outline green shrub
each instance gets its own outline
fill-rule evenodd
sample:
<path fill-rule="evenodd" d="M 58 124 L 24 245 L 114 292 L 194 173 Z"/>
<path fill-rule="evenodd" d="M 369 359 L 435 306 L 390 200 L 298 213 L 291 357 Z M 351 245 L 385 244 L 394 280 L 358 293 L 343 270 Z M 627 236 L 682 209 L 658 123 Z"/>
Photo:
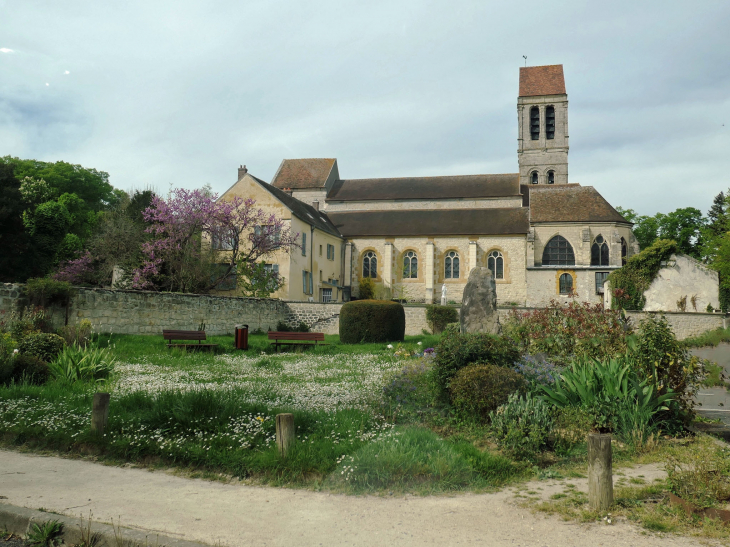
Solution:
<path fill-rule="evenodd" d="M 549 405 L 539 398 L 533 397 L 528 393 L 523 396 L 518 393 L 511 393 L 506 403 L 490 413 L 491 430 L 500 447 L 517 459 L 528 460 L 535 460 L 539 458 L 539 454 L 547 447 L 549 438 L 554 426 L 554 421 L 552 410 Z"/>
<path fill-rule="evenodd" d="M 115 362 L 108 349 L 100 349 L 82 348 L 78 346 L 66 346 L 56 359 L 49 364 L 50 373 L 55 380 L 67 383 L 74 383 L 80 381 L 103 381 L 114 371 Z"/>
<path fill-rule="evenodd" d="M 31 305 L 45 307 L 53 304 L 66 305 L 72 293 L 72 287 L 70 283 L 63 281 L 59 281 L 49 278 L 31 278 L 26 281 L 25 289 L 25 293 L 29 299 Z"/>
<path fill-rule="evenodd" d="M 449 306 L 435 305 L 428 305 L 426 308 L 426 318 L 431 327 L 433 334 L 438 334 L 442 332 L 448 324 L 458 322 L 459 318 L 457 309 Z"/>
<path fill-rule="evenodd" d="M 460 332 L 460 322 L 454 322 L 446 325 L 442 333 L 443 338 L 447 336 L 458 335 Z"/>
<path fill-rule="evenodd" d="M 691 356 L 682 342 L 678 341 L 665 317 L 651 314 L 640 322 L 634 355 L 639 367 L 640 374 L 656 386 L 659 394 L 667 393 L 669 390 L 673 391 L 682 411 L 691 416 L 694 406 L 694 396 L 704 380 L 705 372 L 702 361 L 697 356 Z"/>
<path fill-rule="evenodd" d="M 449 330 L 442 335 L 440 342 L 436 349 L 436 368 L 434 372 L 437 385 L 443 394 L 447 393 L 451 379 L 459 370 L 473 363 L 484 363 L 511 368 L 519 360 L 520 355 L 515 345 L 508 339 L 488 334 L 463 334 Z"/>
<path fill-rule="evenodd" d="M 585 442 L 587 436 L 592 430 L 594 419 L 592 415 L 582 408 L 576 407 L 565 407 L 563 408 L 553 409 L 554 420 L 553 437 L 554 435 L 553 445 L 555 452 L 560 455 L 569 455 L 575 447 Z"/>
<path fill-rule="evenodd" d="M 54 360 L 62 350 L 65 344 L 64 339 L 58 335 L 50 333 L 35 333 L 27 335 L 19 344 L 18 347 L 20 354 L 30 355 L 34 356 L 48 363 Z"/>
<path fill-rule="evenodd" d="M 90 343 L 92 334 L 92 323 L 87 319 L 83 319 L 78 325 L 67 325 L 59 329 L 58 333 L 64 340 L 67 345 L 77 345 L 82 347 L 86 347 Z"/>
<path fill-rule="evenodd" d="M 637 372 L 638 366 L 632 353 L 601 361 L 594 359 L 586 359 L 574 362 L 571 367 L 563 371 L 552 386 L 540 386 L 541 396 L 546 402 L 558 408 L 579 407 L 593 416 L 595 429 L 608 432 L 614 431 L 626 439 L 632 438 L 638 429 L 647 434 L 651 433 L 655 418 L 661 412 L 668 410 L 675 395 L 672 391 L 659 395 L 653 384 L 646 379 L 640 379 Z"/>
<path fill-rule="evenodd" d="M 360 300 L 352 302 L 344 303 L 340 311 L 339 322 L 339 331 L 341 343 L 352 344 L 363 342 L 378 342 L 403 341 L 405 329 L 405 314 L 402 304 L 391 301 Z"/>
<path fill-rule="evenodd" d="M 16 313 L 11 314 L 9 331 L 14 339 L 19 342 L 26 336 L 30 334 L 50 331 L 50 321 L 48 315 L 44 309 L 40 307 L 31 308 L 27 306 L 20 314 Z"/>
<path fill-rule="evenodd" d="M 4 371 L 0 371 L 0 375 L 4 377 L 3 383 L 7 384 L 11 382 L 24 382 L 40 385 L 46 382 L 49 377 L 49 368 L 47 364 L 37 357 L 31 355 L 21 354 L 16 354 L 5 364 Z"/>
<path fill-rule="evenodd" d="M 614 292 L 613 297 L 613 308 L 632 310 L 642 310 L 645 303 L 644 293 L 649 287 L 661 268 L 661 263 L 668 260 L 677 250 L 677 242 L 670 240 L 660 239 L 636 255 L 632 256 L 623 267 L 611 273 L 608 278 L 611 288 Z"/>
<path fill-rule="evenodd" d="M 508 368 L 489 364 L 472 364 L 458 371 L 451 381 L 450 386 L 451 401 L 453 406 L 468 415 L 481 417 L 485 422 L 488 418 L 490 413 L 506 402 L 511 394 L 515 392 L 525 392 L 528 386 L 525 379 L 518 373 Z"/>
<path fill-rule="evenodd" d="M 626 324 L 622 321 L 619 310 L 605 310 L 601 304 L 595 304 L 571 302 L 567 307 L 555 301 L 551 301 L 549 306 L 529 312 L 523 313 L 513 310 L 504 326 L 504 334 L 515 342 L 522 353 L 545 354 L 558 364 L 562 365 L 566 364 L 575 357 L 602 358 L 607 355 L 619 354 L 626 352 Z"/>
<path fill-rule="evenodd" d="M 0 386 L 9 383 L 13 375 L 14 366 L 12 353 L 13 349 L 9 335 L 4 333 L 0 335 Z"/>
<path fill-rule="evenodd" d="M 710 443 L 700 444 L 691 451 L 672 450 L 666 459 L 665 469 L 667 473 L 667 484 L 670 491 L 684 500 L 694 504 L 700 508 L 714 507 L 730 498 L 730 457 L 726 450 Z"/>
<path fill-rule="evenodd" d="M 408 421 L 410 418 L 417 417 L 426 409 L 434 404 L 436 398 L 432 378 L 433 365 L 428 357 L 419 361 L 407 363 L 403 369 L 392 375 L 389 381 L 383 388 L 383 398 L 382 402 L 383 412 L 386 416 L 394 420 Z"/>
<path fill-rule="evenodd" d="M 372 278 L 367 277 L 360 280 L 359 285 L 359 300 L 371 300 L 375 298 L 375 286 Z"/>

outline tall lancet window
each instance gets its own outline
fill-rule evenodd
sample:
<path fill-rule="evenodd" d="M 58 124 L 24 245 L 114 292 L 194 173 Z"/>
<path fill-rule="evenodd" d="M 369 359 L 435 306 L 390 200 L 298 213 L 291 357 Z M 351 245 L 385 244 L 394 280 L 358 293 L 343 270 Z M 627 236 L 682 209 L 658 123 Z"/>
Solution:
<path fill-rule="evenodd" d="M 555 174 L 552 170 L 548 172 L 547 177 L 547 184 L 554 184 L 555 180 Z"/>
<path fill-rule="evenodd" d="M 607 243 L 601 235 L 598 235 L 593 242 L 591 249 L 591 266 L 609 266 L 609 247 Z"/>
<path fill-rule="evenodd" d="M 445 279 L 457 279 L 460 277 L 459 266 L 459 255 L 454 251 L 449 251 L 445 257 Z"/>
<path fill-rule="evenodd" d="M 530 131 L 532 140 L 538 140 L 540 135 L 540 119 L 539 108 L 535 106 L 530 109 Z"/>
<path fill-rule="evenodd" d="M 533 171 L 531 174 L 530 181 L 531 184 L 538 184 L 538 175 L 537 171 Z"/>

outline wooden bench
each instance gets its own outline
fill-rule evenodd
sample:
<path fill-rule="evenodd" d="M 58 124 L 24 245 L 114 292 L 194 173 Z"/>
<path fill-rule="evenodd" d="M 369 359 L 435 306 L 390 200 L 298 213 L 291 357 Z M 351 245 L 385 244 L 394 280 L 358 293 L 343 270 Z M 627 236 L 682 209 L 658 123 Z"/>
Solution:
<path fill-rule="evenodd" d="M 319 342 L 323 342 L 325 338 L 323 333 L 283 332 L 276 331 L 268 333 L 268 339 L 274 342 L 277 354 L 280 346 L 294 345 L 295 346 L 317 346 Z M 324 346 L 328 344 L 320 344 Z"/>
<path fill-rule="evenodd" d="M 206 349 L 210 350 L 219 344 L 201 344 L 202 341 L 206 340 L 206 335 L 205 331 L 197 331 L 171 330 L 163 329 L 163 339 L 172 342 L 165 345 L 169 348 L 172 347 L 181 347 L 187 349 Z M 198 344 L 176 343 L 171 343 L 177 340 L 182 341 L 193 340 L 197 340 Z"/>

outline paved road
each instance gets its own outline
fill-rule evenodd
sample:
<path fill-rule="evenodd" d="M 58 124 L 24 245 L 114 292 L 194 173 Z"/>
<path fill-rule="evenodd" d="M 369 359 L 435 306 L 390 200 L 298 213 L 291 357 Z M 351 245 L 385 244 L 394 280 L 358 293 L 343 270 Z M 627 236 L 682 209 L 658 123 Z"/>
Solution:
<path fill-rule="evenodd" d="M 37 509 L 42 508 L 72 516 L 91 511 L 96 519 L 107 520 L 120 516 L 123 525 L 188 540 L 231 546 L 402 546 L 406 547 L 472 545 L 476 546 L 593 547 L 649 547 L 698 545 L 692 538 L 652 536 L 627 523 L 581 525 L 531 513 L 514 505 L 510 491 L 484 495 L 462 495 L 450 497 L 360 497 L 192 480 L 161 472 L 106 466 L 90 462 L 32 455 L 0 450 L 0 494 L 9 504 Z M 663 472 L 653 465 L 625 471 L 627 475 L 640 473 L 650 481 Z M 542 488 L 545 496 L 563 487 L 555 481 L 542 481 L 534 487 Z M 586 489 L 585 480 L 570 480 L 580 489 Z"/>

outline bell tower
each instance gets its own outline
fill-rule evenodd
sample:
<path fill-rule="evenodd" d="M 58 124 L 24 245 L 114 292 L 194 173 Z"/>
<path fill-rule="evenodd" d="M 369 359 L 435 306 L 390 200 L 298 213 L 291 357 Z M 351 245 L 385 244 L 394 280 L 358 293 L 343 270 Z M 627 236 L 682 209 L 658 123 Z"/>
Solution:
<path fill-rule="evenodd" d="M 568 103 L 562 64 L 520 68 L 518 107 L 518 157 L 520 184 L 568 184 Z"/>

